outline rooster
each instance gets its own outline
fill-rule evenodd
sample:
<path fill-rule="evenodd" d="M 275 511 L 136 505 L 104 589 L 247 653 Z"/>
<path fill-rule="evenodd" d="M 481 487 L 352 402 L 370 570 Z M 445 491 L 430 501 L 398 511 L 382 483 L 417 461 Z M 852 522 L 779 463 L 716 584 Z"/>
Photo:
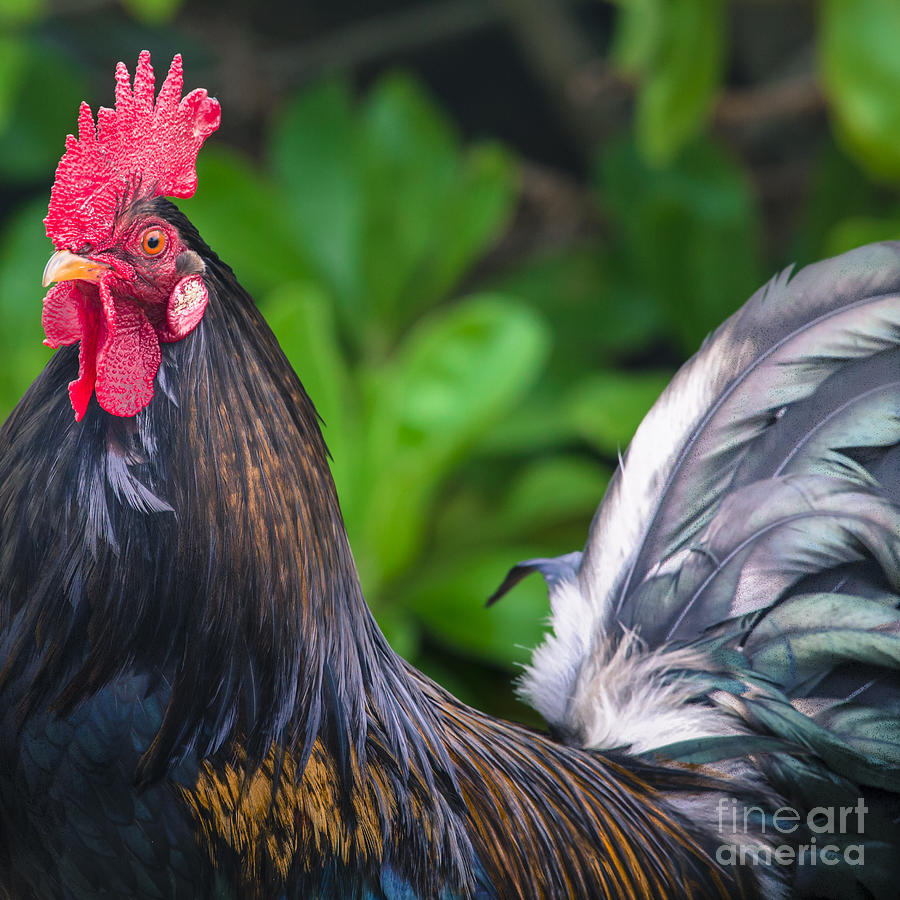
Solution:
<path fill-rule="evenodd" d="M 592 523 L 584 552 L 515 565 L 494 598 L 534 570 L 549 583 L 553 628 L 524 675 L 521 692 L 548 721 L 547 734 L 492 718 L 462 704 L 392 652 L 366 606 L 348 543 L 315 408 L 248 294 L 168 197 L 189 197 L 196 188 L 195 157 L 220 120 L 219 103 L 199 89 L 182 98 L 182 61 L 176 57 L 157 97 L 149 54 L 142 53 L 133 78 L 118 64 L 115 109 L 100 109 L 97 124 L 85 103 L 57 172 L 45 225 L 56 250 L 44 271 L 46 344 L 59 349 L 10 415 L 0 434 L 0 890 L 8 898 L 352 898 L 356 900 L 530 900 L 687 897 L 896 896 L 900 747 L 900 245 L 880 243 L 772 280 L 717 331 L 671 383 L 636 434 Z"/>

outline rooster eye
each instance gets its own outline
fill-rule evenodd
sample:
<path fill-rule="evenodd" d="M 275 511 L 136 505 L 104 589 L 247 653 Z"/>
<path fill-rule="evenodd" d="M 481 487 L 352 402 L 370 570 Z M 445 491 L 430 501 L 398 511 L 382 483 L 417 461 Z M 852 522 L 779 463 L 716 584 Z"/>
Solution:
<path fill-rule="evenodd" d="M 164 232 L 158 228 L 151 228 L 144 232 L 141 239 L 141 247 L 144 253 L 149 256 L 155 256 L 160 254 L 165 247 L 166 239 Z"/>

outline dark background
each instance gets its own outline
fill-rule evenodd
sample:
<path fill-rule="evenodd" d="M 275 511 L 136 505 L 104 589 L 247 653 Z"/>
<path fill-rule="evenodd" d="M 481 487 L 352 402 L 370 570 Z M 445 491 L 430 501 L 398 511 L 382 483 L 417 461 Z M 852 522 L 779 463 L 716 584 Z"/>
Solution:
<path fill-rule="evenodd" d="M 506 716 L 529 717 L 510 694 L 510 677 L 540 637 L 548 606 L 540 579 L 527 580 L 489 611 L 482 603 L 517 559 L 578 549 L 617 458 L 649 404 L 703 337 L 779 268 L 820 258 L 868 241 L 900 235 L 900 6 L 893 0 L 806 2 L 787 0 L 556 0 L 456 0 L 238 4 L 168 0 L 0 0 L 0 412 L 7 414 L 50 353 L 40 345 L 40 274 L 50 249 L 41 224 L 56 163 L 81 101 L 111 106 L 114 64 L 150 48 L 160 83 L 173 52 L 184 53 L 187 89 L 203 85 L 223 103 L 223 124 L 200 155 L 198 195 L 182 204 L 203 234 L 254 294 L 323 415 L 346 519 L 369 602 L 395 647 L 465 699 Z"/>

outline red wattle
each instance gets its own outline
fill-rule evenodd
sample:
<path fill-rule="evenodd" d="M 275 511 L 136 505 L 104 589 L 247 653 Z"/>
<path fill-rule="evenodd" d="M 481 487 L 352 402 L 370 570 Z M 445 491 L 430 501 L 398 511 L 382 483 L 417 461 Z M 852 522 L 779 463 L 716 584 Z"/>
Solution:
<path fill-rule="evenodd" d="M 44 299 L 42 321 L 46 336 L 44 344 L 55 347 L 81 342 L 79 357 L 79 377 L 69 384 L 69 393 L 78 422 L 84 417 L 92 394 L 96 392 L 99 405 L 110 414 L 126 417 L 134 416 L 150 402 L 154 395 L 154 382 L 161 360 L 160 342 L 175 342 L 185 337 L 201 322 L 208 300 L 208 293 L 201 275 L 184 277 L 174 288 L 167 304 L 165 320 L 154 327 L 139 305 L 131 299 L 114 297 L 105 279 L 97 287 L 76 281 L 63 282 L 52 287 Z"/>
<path fill-rule="evenodd" d="M 101 326 L 99 309 L 87 303 L 82 303 L 79 314 L 82 330 L 82 336 L 79 351 L 79 377 L 70 383 L 68 387 L 71 402 L 75 411 L 76 421 L 80 421 L 85 415 L 96 381 L 96 352 L 98 336 Z"/>
<path fill-rule="evenodd" d="M 46 346 L 54 348 L 75 343 L 82 339 L 82 328 L 79 313 L 83 300 L 83 295 L 75 282 L 62 282 L 53 286 L 44 298 L 42 314 L 42 323 L 46 336 L 43 342 Z"/>
<path fill-rule="evenodd" d="M 69 384 L 69 394 L 78 422 L 83 418 L 95 386 L 96 370 L 96 351 L 100 320 L 98 304 L 83 292 L 90 289 L 81 287 L 75 282 L 62 282 L 50 289 L 43 302 L 42 322 L 46 336 L 43 344 L 55 348 L 81 342 L 79 354 L 79 376 Z"/>
<path fill-rule="evenodd" d="M 101 283 L 100 290 L 106 327 L 96 348 L 96 396 L 101 407 L 108 412 L 120 416 L 134 416 L 149 403 L 154 394 L 154 380 L 161 361 L 160 343 L 155 330 L 137 303 L 127 299 L 114 299 L 105 283 Z"/>

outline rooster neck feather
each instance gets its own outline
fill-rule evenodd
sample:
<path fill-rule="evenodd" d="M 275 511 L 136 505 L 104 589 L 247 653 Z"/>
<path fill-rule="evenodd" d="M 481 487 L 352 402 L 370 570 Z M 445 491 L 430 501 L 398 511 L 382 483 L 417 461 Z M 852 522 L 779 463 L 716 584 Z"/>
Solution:
<path fill-rule="evenodd" d="M 28 512 L 4 517 L 2 527 L 1 620 L 18 624 L 4 646 L 0 685 L 20 697 L 19 722 L 49 706 L 63 716 L 125 672 L 147 673 L 169 696 L 161 723 L 135 774 L 144 786 L 205 759 L 193 805 L 199 807 L 204 774 L 238 771 L 247 786 L 268 766 L 274 784 L 281 774 L 328 773 L 333 789 L 330 829 L 353 834 L 362 813 L 357 799 L 369 772 L 384 772 L 384 807 L 403 811 L 397 829 L 412 837 L 431 865 L 415 864 L 422 889 L 471 880 L 472 852 L 459 811 L 463 805 L 435 716 L 418 683 L 386 643 L 365 605 L 343 524 L 316 411 L 252 300 L 173 203 L 157 198 L 148 210 L 171 223 L 203 261 L 210 300 L 202 323 L 186 340 L 164 345 L 155 401 L 131 420 L 108 415 L 93 399 L 82 422 L 73 422 L 64 386 L 78 371 L 76 348 L 61 348 L 0 431 L 0 508 Z M 359 867 L 366 856 L 359 847 L 348 866 Z"/>
<path fill-rule="evenodd" d="M 155 213 L 171 222 L 205 262 L 211 301 L 202 325 L 188 339 L 165 346 L 155 402 L 131 420 L 109 416 L 93 401 L 82 423 L 73 423 L 63 387 L 77 366 L 74 347 L 60 350 L 8 420 L 0 436 L 4 451 L 0 501 L 6 510 L 31 510 L 28 520 L 11 516 L 3 522 L 3 612 L 30 624 L 8 656 L 2 677 L 9 679 L 27 665 L 39 665 L 36 683 L 65 688 L 54 697 L 31 691 L 30 703 L 52 702 L 63 712 L 129 666 L 147 669 L 171 682 L 171 701 L 157 738 L 144 757 L 140 777 L 153 780 L 186 754 L 212 755 L 239 737 L 251 764 L 258 764 L 276 741 L 299 751 L 301 768 L 319 735 L 333 735 L 339 765 L 347 765 L 347 736 L 360 760 L 365 756 L 367 705 L 377 708 L 406 677 L 365 606 L 342 520 L 315 409 L 249 296 L 170 201 L 150 201 Z M 388 732 L 405 756 L 429 755 L 418 728 Z M 56 447 L 37 446 L 50 434 Z"/>

